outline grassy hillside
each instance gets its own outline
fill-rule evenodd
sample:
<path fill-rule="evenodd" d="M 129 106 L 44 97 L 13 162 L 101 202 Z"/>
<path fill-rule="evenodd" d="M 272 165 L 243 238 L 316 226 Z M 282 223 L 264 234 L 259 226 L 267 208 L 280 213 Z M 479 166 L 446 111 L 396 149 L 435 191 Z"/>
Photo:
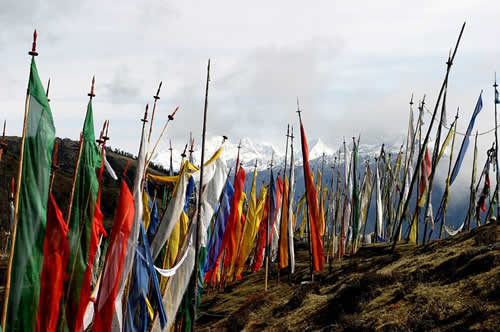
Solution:
<path fill-rule="evenodd" d="M 197 326 L 200 330 L 241 331 L 417 331 L 451 331 L 474 330 L 497 331 L 500 327 L 500 224 L 489 224 L 444 240 L 433 241 L 426 246 L 400 244 L 393 255 L 388 244 L 375 244 L 364 247 L 355 255 L 333 263 L 331 273 L 325 265 L 325 271 L 315 276 L 315 282 L 309 282 L 308 251 L 303 248 L 299 250 L 297 272 L 289 285 L 287 275 L 282 273 L 282 282 L 277 284 L 276 271 L 272 271 L 270 278 L 270 289 L 264 294 L 264 273 L 247 274 L 219 293 L 214 290 L 206 290 L 202 298 L 200 319 Z"/>
<path fill-rule="evenodd" d="M 54 183 L 53 192 L 56 201 L 64 215 L 66 214 L 78 153 L 78 142 L 67 139 L 56 138 L 59 146 L 58 153 L 58 164 L 60 167 L 57 171 Z M 7 137 L 8 148 L 0 162 L 0 235 L 8 229 L 9 221 L 9 204 L 8 200 L 10 189 L 10 182 L 12 177 L 17 178 L 18 166 L 20 150 L 20 139 L 17 137 Z M 119 181 L 114 181 L 105 170 L 103 177 L 102 197 L 101 208 L 104 215 L 104 223 L 106 228 L 110 229 L 119 193 Z M 113 149 L 108 149 L 107 158 L 117 175 L 122 174 L 127 162 L 130 162 L 126 179 L 130 186 L 136 171 L 136 160 L 131 154 L 113 152 Z M 161 169 L 149 171 L 155 174 L 164 174 Z"/>

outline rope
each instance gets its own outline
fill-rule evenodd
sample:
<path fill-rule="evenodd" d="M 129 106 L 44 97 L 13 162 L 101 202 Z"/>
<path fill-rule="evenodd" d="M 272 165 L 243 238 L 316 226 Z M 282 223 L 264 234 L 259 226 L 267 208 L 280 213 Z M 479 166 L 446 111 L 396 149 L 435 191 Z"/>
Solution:
<path fill-rule="evenodd" d="M 495 130 L 495 129 L 500 128 L 500 125 L 484 132 L 480 133 L 478 133 L 478 136 L 489 134 Z M 473 137 L 475 136 L 475 134 L 467 135 L 464 133 L 463 133 L 456 131 L 456 134 L 458 134 L 462 136 L 466 136 Z M 432 115 L 432 113 L 428 107 L 424 104 L 424 107 L 428 114 Z M 451 128 L 446 126 L 445 126 L 443 122 L 442 127 L 449 130 Z"/>

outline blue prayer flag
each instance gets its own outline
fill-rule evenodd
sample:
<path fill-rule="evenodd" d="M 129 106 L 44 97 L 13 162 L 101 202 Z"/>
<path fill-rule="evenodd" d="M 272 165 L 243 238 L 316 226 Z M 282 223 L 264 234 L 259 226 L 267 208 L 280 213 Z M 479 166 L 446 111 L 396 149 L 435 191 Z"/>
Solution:
<path fill-rule="evenodd" d="M 210 238 L 207 248 L 208 252 L 207 259 L 203 268 L 204 272 L 212 270 L 215 266 L 222 242 L 226 226 L 227 221 L 230 211 L 230 207 L 232 198 L 234 191 L 233 185 L 230 181 L 226 181 L 226 183 L 220 204 L 219 209 L 215 223 L 214 229 Z"/>
<path fill-rule="evenodd" d="M 482 99 L 482 92 L 479 97 L 471 119 L 469 125 L 467 129 L 466 134 L 462 143 L 458 157 L 453 169 L 450 180 L 450 185 L 453 183 L 457 176 L 461 166 L 467 149 L 470 141 L 470 136 L 477 116 L 481 110 L 483 106 Z"/>

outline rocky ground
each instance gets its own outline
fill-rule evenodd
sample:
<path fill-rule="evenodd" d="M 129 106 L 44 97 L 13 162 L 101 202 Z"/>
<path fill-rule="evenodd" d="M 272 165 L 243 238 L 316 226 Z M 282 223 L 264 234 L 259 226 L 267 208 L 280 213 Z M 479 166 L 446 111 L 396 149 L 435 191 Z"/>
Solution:
<path fill-rule="evenodd" d="M 460 331 L 464 330 L 487 331 L 500 331 L 500 224 L 489 224 L 443 240 L 432 242 L 426 245 L 399 244 L 393 254 L 389 244 L 376 244 L 362 247 L 356 255 L 333 262 L 330 272 L 327 264 L 324 272 L 315 275 L 315 282 L 310 281 L 307 249 L 299 247 L 297 272 L 289 284 L 286 272 L 278 285 L 276 271 L 271 271 L 269 291 L 264 292 L 264 271 L 244 275 L 242 279 L 229 285 L 222 291 L 207 289 L 203 295 L 197 329 L 204 331 L 404 331 Z"/>

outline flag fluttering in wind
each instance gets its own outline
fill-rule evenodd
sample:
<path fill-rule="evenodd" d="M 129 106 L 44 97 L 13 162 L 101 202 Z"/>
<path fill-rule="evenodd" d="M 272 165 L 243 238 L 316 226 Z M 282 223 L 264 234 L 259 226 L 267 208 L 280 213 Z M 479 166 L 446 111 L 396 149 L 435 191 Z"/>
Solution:
<path fill-rule="evenodd" d="M 283 182 L 278 174 L 276 180 L 275 193 L 271 201 L 272 202 L 271 206 L 272 210 L 269 228 L 269 238 L 270 258 L 273 263 L 276 259 L 279 247 L 279 234 L 278 230 L 280 226 L 281 207 L 283 191 Z"/>
<path fill-rule="evenodd" d="M 378 238 L 382 239 L 383 237 L 383 209 L 381 195 L 381 184 L 379 167 L 379 163 L 377 160 L 375 164 L 376 170 L 376 224 L 376 232 L 375 236 Z"/>
<path fill-rule="evenodd" d="M 159 331 L 164 330 L 169 331 L 173 324 L 175 315 L 183 298 L 192 275 L 195 263 L 195 234 L 194 230 L 198 227 L 197 222 L 193 222 L 190 227 L 187 234 L 188 240 L 186 245 L 180 253 L 181 257 L 178 263 L 168 271 L 156 269 L 163 276 L 171 276 L 166 286 L 165 292 L 162 300 L 167 316 L 171 318 L 167 322 L 165 328 L 160 327 L 161 323 L 158 319 L 154 319 L 152 331 Z M 210 220 L 213 216 L 219 198 L 222 192 L 227 175 L 227 169 L 225 161 L 221 156 L 223 148 L 220 148 L 208 162 L 203 165 L 207 171 L 204 175 L 203 182 L 206 186 L 200 198 L 201 202 L 201 213 L 200 217 L 201 227 L 199 228 L 201 252 L 206 251 L 207 243 L 207 237 L 206 235 Z M 200 172 L 196 172 L 193 176 L 198 184 L 199 182 Z M 200 274 L 195 277 L 201 279 L 199 284 L 202 285 L 203 269 L 201 269 Z M 240 170 L 244 173 L 243 169 Z"/>
<path fill-rule="evenodd" d="M 311 250 L 313 258 L 313 267 L 314 271 L 322 271 L 324 263 L 324 258 L 323 247 L 319 227 L 319 215 L 317 198 L 309 165 L 309 152 L 305 133 L 302 122 L 300 120 L 301 130 L 302 153 L 303 157 L 304 178 L 307 195 L 307 205 L 309 213 L 309 223 L 311 235 Z"/>
<path fill-rule="evenodd" d="M 281 214 L 280 231 L 281 237 L 279 244 L 279 257 L 280 259 L 279 264 L 279 268 L 283 269 L 288 266 L 288 223 L 290 222 L 288 212 L 289 212 L 288 205 L 288 199 L 289 183 L 286 174 L 284 178 L 283 199 L 283 205 L 281 209 L 282 213 Z"/>
<path fill-rule="evenodd" d="M 67 238 L 67 234 L 69 230 L 51 192 L 49 196 L 47 216 L 47 227 L 45 237 L 43 267 L 40 280 L 41 286 L 40 299 L 37 318 L 37 327 L 35 331 L 56 331 L 60 308 L 60 302 L 64 289 L 64 282 L 67 276 L 66 270 L 68 261 L 69 249 Z"/>
<path fill-rule="evenodd" d="M 112 318 L 115 300 L 118 292 L 119 283 L 121 278 L 128 240 L 133 221 L 133 218 L 135 213 L 133 197 L 125 181 L 122 179 L 119 199 L 115 213 L 112 230 L 102 276 L 102 281 L 100 286 L 95 308 L 95 317 L 92 331 L 111 331 Z"/>
<path fill-rule="evenodd" d="M 6 326 L 3 327 L 4 331 L 33 331 L 35 327 L 40 293 L 40 277 L 42 269 L 49 189 L 49 182 L 55 136 L 55 130 L 51 112 L 44 89 L 40 80 L 34 58 L 31 63 L 31 67 L 28 88 L 29 107 L 27 117 L 22 170 L 22 176 L 20 180 L 19 203 L 17 219 L 17 237 L 15 241 L 12 264 L 11 279 Z"/>
<path fill-rule="evenodd" d="M 360 208 L 360 202 L 358 182 L 357 176 L 358 160 L 358 146 L 354 140 L 353 145 L 352 160 L 353 158 L 352 167 L 353 191 L 353 199 L 352 203 L 353 207 L 353 226 L 352 224 L 353 230 L 353 239 L 356 240 L 358 235 L 359 226 Z"/>
<path fill-rule="evenodd" d="M 115 304 L 112 327 L 112 330 L 122 330 L 123 326 L 123 296 L 126 283 L 127 285 L 128 276 L 132 269 L 137 247 L 140 229 L 140 225 L 142 224 L 143 212 L 142 192 L 144 173 L 146 162 L 146 144 L 147 136 L 145 133 L 145 121 L 147 121 L 147 107 L 143 124 L 139 149 L 136 167 L 136 173 L 134 178 L 132 192 L 134 203 L 134 217 L 127 243 L 126 251 L 123 265 L 121 278 L 119 283 L 118 292 L 115 300 Z"/>
<path fill-rule="evenodd" d="M 242 235 L 242 242 L 234 276 L 238 279 L 241 278 L 241 274 L 244 268 L 245 263 L 249 255 L 259 228 L 264 209 L 265 201 L 267 192 L 265 187 L 263 186 L 260 191 L 258 200 L 257 201 L 256 192 L 257 171 L 255 169 L 252 184 L 252 186 L 246 220 Z"/>
<path fill-rule="evenodd" d="M 144 224 L 140 224 L 140 244 L 136 247 L 136 252 L 133 278 L 131 279 L 131 283 L 128 301 L 125 325 L 125 331 L 146 330 L 148 325 L 148 317 L 153 320 L 152 310 L 149 310 L 150 306 L 147 295 L 149 291 L 150 282 L 153 289 L 153 296 L 158 312 L 161 328 L 163 329 L 167 322 L 167 318 L 163 304 L 158 277 L 156 272 L 154 266 Z M 136 320 L 136 314 L 137 306 L 139 306 L 139 313 Z"/>
<path fill-rule="evenodd" d="M 205 276 L 205 281 L 212 281 L 215 276 L 216 263 L 219 255 L 224 234 L 225 234 L 226 226 L 230 211 L 230 205 L 234 191 L 233 184 L 227 180 L 220 204 L 218 213 L 213 232 L 208 245 L 208 254 L 204 269 L 207 272 Z"/>
<path fill-rule="evenodd" d="M 475 121 L 477 116 L 482 109 L 483 105 L 482 100 L 482 93 L 481 93 L 476 104 L 472 117 L 469 124 L 461 146 L 459 153 L 450 178 L 450 185 L 452 185 L 457 176 L 461 166 L 467 149 L 469 145 L 470 140 L 470 136 L 472 132 Z"/>
<path fill-rule="evenodd" d="M 90 298 L 90 275 L 86 276 L 88 267 L 92 264 L 90 260 L 90 251 L 94 221 L 96 214 L 96 206 L 99 188 L 99 184 L 96 171 L 101 165 L 102 159 L 95 142 L 92 102 L 89 100 L 82 136 L 81 159 L 75 185 L 71 214 L 68 225 L 69 229 L 68 240 L 70 249 L 69 253 L 67 297 L 65 299 L 65 304 L 62 321 L 70 330 L 82 330 L 84 313 Z"/>
<path fill-rule="evenodd" d="M 231 204 L 230 214 L 227 223 L 226 233 L 224 235 L 222 246 L 222 250 L 226 249 L 224 260 L 224 265 L 228 272 L 234 260 L 234 256 L 236 252 L 241 229 L 239 224 L 241 215 L 239 212 L 242 201 L 243 189 L 245 176 L 245 172 L 243 168 L 239 166 L 237 176 L 235 179 L 235 189 Z M 218 252 L 220 257 L 222 252 Z"/>
<path fill-rule="evenodd" d="M 368 162 L 366 165 L 365 175 L 361 190 L 360 209 L 360 216 L 359 220 L 360 220 L 358 231 L 360 231 L 362 226 L 365 224 L 368 217 L 368 212 L 370 204 L 373 188 L 372 172 L 370 168 Z"/>
<path fill-rule="evenodd" d="M 495 102 L 496 104 L 500 104 L 500 95 L 497 89 L 495 87 Z"/>
<path fill-rule="evenodd" d="M 288 214 L 288 242 L 290 262 L 291 266 L 290 267 L 290 273 L 294 274 L 295 268 L 295 263 L 294 242 L 293 231 L 294 227 L 293 204 L 294 199 L 295 195 L 295 179 L 294 170 L 295 166 L 294 166 L 293 143 L 292 145 L 292 149 L 290 165 L 290 179 L 288 199 L 289 199 Z M 293 134 L 293 127 L 292 129 L 292 136 Z"/>
<path fill-rule="evenodd" d="M 253 265 L 252 270 L 254 272 L 258 271 L 262 267 L 264 251 L 266 244 L 266 231 L 268 226 L 267 222 L 269 211 L 269 206 L 271 203 L 271 197 L 273 193 L 272 187 L 271 187 L 267 196 L 258 232 L 258 236 L 255 249 L 255 256 Z"/>
<path fill-rule="evenodd" d="M 158 256 L 162 248 L 169 238 L 184 209 L 186 202 L 186 194 L 189 181 L 189 177 L 187 171 L 187 167 L 183 166 L 180 170 L 177 183 L 175 185 L 173 196 L 169 202 L 167 208 L 159 225 L 158 224 L 157 234 L 151 243 L 151 249 L 154 261 Z"/>

